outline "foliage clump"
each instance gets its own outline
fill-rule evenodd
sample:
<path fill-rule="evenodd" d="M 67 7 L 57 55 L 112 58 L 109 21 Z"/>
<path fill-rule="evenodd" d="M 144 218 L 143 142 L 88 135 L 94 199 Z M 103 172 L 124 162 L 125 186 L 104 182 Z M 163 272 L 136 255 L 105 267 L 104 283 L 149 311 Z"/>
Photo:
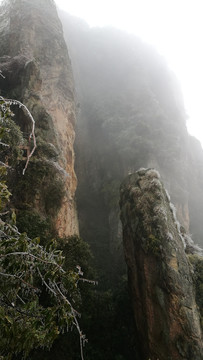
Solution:
<path fill-rule="evenodd" d="M 143 247 L 144 251 L 148 254 L 152 254 L 157 257 L 159 257 L 161 253 L 161 249 L 160 247 L 161 243 L 160 239 L 159 239 L 152 234 L 150 234 L 148 238 L 145 241 L 143 245 Z"/>
<path fill-rule="evenodd" d="M 7 158 L 6 156 L 0 167 L 0 335 L 0 353 L 1 359 L 10 360 L 14 358 L 18 355 L 23 359 L 27 358 L 31 351 L 38 348 L 45 347 L 50 348 L 53 342 L 59 334 L 69 330 L 71 326 L 75 327 L 79 333 L 81 354 L 81 359 L 83 359 L 83 345 L 86 340 L 80 329 L 77 318 L 78 312 L 73 308 L 72 304 L 78 297 L 79 292 L 78 283 L 82 277 L 82 273 L 79 266 L 75 269 L 64 269 L 64 257 L 61 250 L 56 249 L 56 243 L 52 240 L 45 248 L 39 244 L 40 240 L 37 236 L 32 240 L 28 237 L 26 233 L 20 233 L 16 225 L 16 217 L 14 211 L 10 217 L 9 201 L 11 194 L 8 189 L 6 182 L 7 169 L 10 166 L 6 164 Z M 1 145 L 10 148 L 10 145 L 2 142 L 4 136 L 9 130 L 11 112 L 9 106 L 5 106 L 5 102 L 2 99 L 0 110 L 0 139 Z M 17 134 L 21 134 L 18 128 L 13 127 L 17 130 Z"/>
<path fill-rule="evenodd" d="M 4 101 L 4 100 L 0 98 L 0 155 L 0 160 L 5 164 L 8 166 L 13 166 L 16 164 L 17 160 L 21 155 L 20 145 L 23 144 L 23 137 L 19 127 L 18 127 L 12 119 L 14 115 L 11 110 L 9 104 Z"/>
<path fill-rule="evenodd" d="M 62 266 L 64 259 L 61 251 L 57 250 L 52 246 L 45 250 L 38 243 L 38 238 L 31 241 L 25 234 L 19 234 L 10 226 L 9 231 L 5 232 L 6 225 L 0 229 L 5 233 L 1 240 L 0 251 L 0 262 L 1 290 L 0 300 L 1 304 L 0 309 L 0 330 L 1 334 L 0 345 L 0 353 L 7 359 L 12 359 L 12 355 L 21 353 L 25 359 L 33 348 L 44 347 L 50 347 L 55 339 L 60 333 L 68 330 L 71 325 L 78 326 L 76 316 L 76 312 L 73 308 L 69 299 L 70 293 L 72 301 L 76 296 L 78 291 L 77 286 L 79 279 L 79 273 L 72 271 L 65 271 Z"/>
<path fill-rule="evenodd" d="M 43 218 L 36 210 L 32 209 L 28 209 L 26 210 L 18 211 L 17 213 L 16 224 L 20 232 L 26 232 L 29 237 L 31 238 L 40 237 L 40 243 L 42 244 L 46 244 L 50 239 L 54 237 L 54 231 L 52 227 L 51 221 L 49 217 L 45 217 Z"/>

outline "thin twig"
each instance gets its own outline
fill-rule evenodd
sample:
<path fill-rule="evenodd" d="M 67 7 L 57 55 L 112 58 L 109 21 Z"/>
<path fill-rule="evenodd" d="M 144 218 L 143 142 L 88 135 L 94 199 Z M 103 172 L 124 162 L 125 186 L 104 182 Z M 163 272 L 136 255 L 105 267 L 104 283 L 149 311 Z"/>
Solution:
<path fill-rule="evenodd" d="M 6 211 L 2 213 L 0 213 L 0 216 L 3 216 L 8 214 L 9 212 L 10 211 Z"/>
<path fill-rule="evenodd" d="M 31 140 L 33 137 L 33 141 L 34 145 L 32 150 L 28 156 L 27 159 L 25 166 L 23 170 L 23 175 L 24 175 L 31 157 L 32 157 L 33 154 L 35 150 L 37 145 L 36 146 L 35 128 L 35 121 L 32 115 L 29 110 L 24 104 L 17 100 L 2 98 L 4 97 L 0 96 L 0 100 L 4 101 L 6 105 L 7 103 L 10 105 L 17 105 L 20 107 L 18 108 L 23 108 L 28 115 L 28 116 L 32 122 L 32 128 L 31 132 L 29 136 L 29 140 Z"/>
<path fill-rule="evenodd" d="M 4 80 L 5 78 L 4 74 L 3 76 L 1 69 L 0 71 L 0 75 Z"/>
<path fill-rule="evenodd" d="M 25 284 L 29 287 L 37 291 L 40 291 L 39 288 L 37 288 L 33 286 L 24 280 L 20 277 L 13 274 L 9 274 L 0 272 L 0 276 L 10 277 L 15 279 L 19 280 Z"/>
<path fill-rule="evenodd" d="M 72 314 L 74 319 L 74 323 L 78 331 L 79 335 L 80 342 L 80 346 L 81 360 L 84 360 L 83 347 L 83 342 L 85 338 L 85 336 L 82 332 L 80 328 L 79 324 L 76 317 L 76 313 L 72 306 L 70 302 L 66 297 L 61 291 L 57 284 L 56 283 L 55 281 L 54 284 L 56 287 L 59 293 L 60 293 L 64 300 L 69 305 L 71 309 Z"/>
<path fill-rule="evenodd" d="M 7 147 L 9 147 L 11 146 L 7 144 L 0 141 L 0 145 Z"/>
<path fill-rule="evenodd" d="M 3 162 L 1 161 L 0 160 L 0 165 L 7 168 L 10 168 L 10 166 L 9 166 Z"/>
<path fill-rule="evenodd" d="M 38 267 L 37 268 L 38 272 L 43 283 L 54 295 L 54 296 L 58 296 L 57 295 L 53 289 L 47 284 L 42 275 Z"/>
<path fill-rule="evenodd" d="M 9 307 L 13 309 L 18 313 L 27 317 L 32 318 L 36 318 L 41 320 L 41 316 L 33 315 L 33 313 L 31 313 L 21 310 L 17 307 L 11 302 L 10 301 L 8 298 L 9 297 L 6 297 L 7 301 L 8 302 L 4 301 L 1 297 L 0 300 L 1 302 L 5 304 Z"/>
<path fill-rule="evenodd" d="M 1 254 L 0 253 L 0 258 L 10 256 L 17 255 L 21 255 L 31 257 L 42 262 L 47 264 L 51 264 L 55 266 L 59 269 L 60 269 L 62 273 L 65 273 L 65 270 L 53 260 L 54 261 L 46 260 L 45 260 L 32 254 L 28 252 L 11 252 L 13 253 Z"/>

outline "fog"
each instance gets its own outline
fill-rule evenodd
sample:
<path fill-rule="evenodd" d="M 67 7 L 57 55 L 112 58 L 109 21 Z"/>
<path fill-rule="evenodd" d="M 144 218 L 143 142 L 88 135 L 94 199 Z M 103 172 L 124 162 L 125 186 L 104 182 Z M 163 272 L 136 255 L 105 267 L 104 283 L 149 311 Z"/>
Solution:
<path fill-rule="evenodd" d="M 61 8 L 72 14 L 85 19 L 90 26 L 103 26 L 110 25 L 130 32 L 140 37 L 145 41 L 153 44 L 166 59 L 168 64 L 175 73 L 181 85 L 188 117 L 187 125 L 189 132 L 197 137 L 203 144 L 203 129 L 202 125 L 203 111 L 201 101 L 202 94 L 203 72 L 202 66 L 203 60 L 203 52 L 201 47 L 203 34 L 201 14 L 202 12 L 202 2 L 198 0 L 153 0 L 118 0 L 89 0 L 85 1 L 79 0 L 66 1 L 60 0 L 56 0 L 57 5 Z"/>
<path fill-rule="evenodd" d="M 203 67 L 202 69 L 203 57 L 203 51 L 201 46 L 203 39 L 203 26 L 201 17 L 202 11 L 202 1 L 200 0 L 129 0 L 72 0 L 68 1 L 64 0 L 55 0 L 58 7 L 73 15 L 82 18 L 91 26 L 113 26 L 132 33 L 141 38 L 145 41 L 154 45 L 165 58 L 169 66 L 175 73 L 181 85 L 186 110 L 188 115 L 187 126 L 190 133 L 198 138 L 203 145 L 203 129 L 202 120 L 203 116 L 202 99 Z M 0 0 L 1 3 L 5 0 Z"/>

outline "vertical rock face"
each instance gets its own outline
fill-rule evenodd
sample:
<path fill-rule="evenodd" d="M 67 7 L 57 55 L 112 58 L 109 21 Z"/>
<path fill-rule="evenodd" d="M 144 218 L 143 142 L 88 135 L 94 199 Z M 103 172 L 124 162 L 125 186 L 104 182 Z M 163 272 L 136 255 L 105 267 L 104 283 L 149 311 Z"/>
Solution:
<path fill-rule="evenodd" d="M 76 146 L 76 171 L 78 179 L 77 199 L 81 234 L 92 246 L 102 266 L 105 261 L 107 252 L 114 256 L 122 240 L 120 229 L 118 200 L 120 183 L 124 177 L 142 167 L 155 167 L 159 172 L 177 210 L 177 217 L 186 230 L 193 235 L 194 241 L 203 245 L 203 234 L 201 225 L 203 210 L 203 177 L 202 170 L 203 153 L 201 147 L 195 146 L 195 141 L 187 134 L 184 105 L 178 83 L 162 57 L 151 47 L 136 37 L 115 29 L 103 28 L 89 28 L 87 24 L 66 14 L 61 11 L 60 15 L 64 29 L 64 34 L 68 44 L 72 60 L 78 98 L 80 105 L 77 127 Z M 102 258 L 100 248 L 101 242 L 106 247 Z"/>
<path fill-rule="evenodd" d="M 74 91 L 71 66 L 60 22 L 57 15 L 55 4 L 52 0 L 9 0 L 1 7 L 0 24 L 0 68 L 7 79 L 1 79 L 0 87 L 3 96 L 15 98 L 23 102 L 33 114 L 36 122 L 36 133 L 39 146 L 41 142 L 53 149 L 56 155 L 47 157 L 45 153 L 40 157 L 58 171 L 57 177 L 65 186 L 60 208 L 54 218 L 55 227 L 60 236 L 66 236 L 78 233 L 78 228 L 74 197 L 77 183 L 74 168 L 74 157 L 73 144 L 75 136 L 75 112 Z M 24 132 L 26 125 L 19 121 Z M 39 153 L 43 149 L 38 147 Z"/>
<path fill-rule="evenodd" d="M 200 318 L 196 303 L 192 275 L 192 268 L 185 253 L 185 241 L 180 232 L 170 200 L 159 178 L 158 172 L 152 169 L 142 169 L 126 178 L 121 187 L 121 198 L 120 202 L 124 244 L 126 261 L 128 266 L 129 282 L 132 297 L 134 313 L 138 333 L 141 343 L 143 360 L 182 360 L 190 359 L 201 360 L 203 355 L 202 342 L 202 335 L 200 325 Z"/>

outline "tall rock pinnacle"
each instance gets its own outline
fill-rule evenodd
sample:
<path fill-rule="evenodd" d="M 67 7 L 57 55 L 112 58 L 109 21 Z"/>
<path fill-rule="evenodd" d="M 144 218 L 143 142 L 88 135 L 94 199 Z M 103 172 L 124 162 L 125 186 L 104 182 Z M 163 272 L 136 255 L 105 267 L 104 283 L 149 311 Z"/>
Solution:
<path fill-rule="evenodd" d="M 137 329 L 140 340 L 143 360 L 187 360 L 192 359 L 201 360 L 203 355 L 202 342 L 202 335 L 200 325 L 200 318 L 195 299 L 195 293 L 193 281 L 192 267 L 185 252 L 185 242 L 180 230 L 180 226 L 176 219 L 174 209 L 160 180 L 158 172 L 152 169 L 142 169 L 126 178 L 121 187 L 121 218 L 123 226 L 123 234 L 125 255 L 128 268 L 129 282 L 133 304 L 134 315 Z"/>

